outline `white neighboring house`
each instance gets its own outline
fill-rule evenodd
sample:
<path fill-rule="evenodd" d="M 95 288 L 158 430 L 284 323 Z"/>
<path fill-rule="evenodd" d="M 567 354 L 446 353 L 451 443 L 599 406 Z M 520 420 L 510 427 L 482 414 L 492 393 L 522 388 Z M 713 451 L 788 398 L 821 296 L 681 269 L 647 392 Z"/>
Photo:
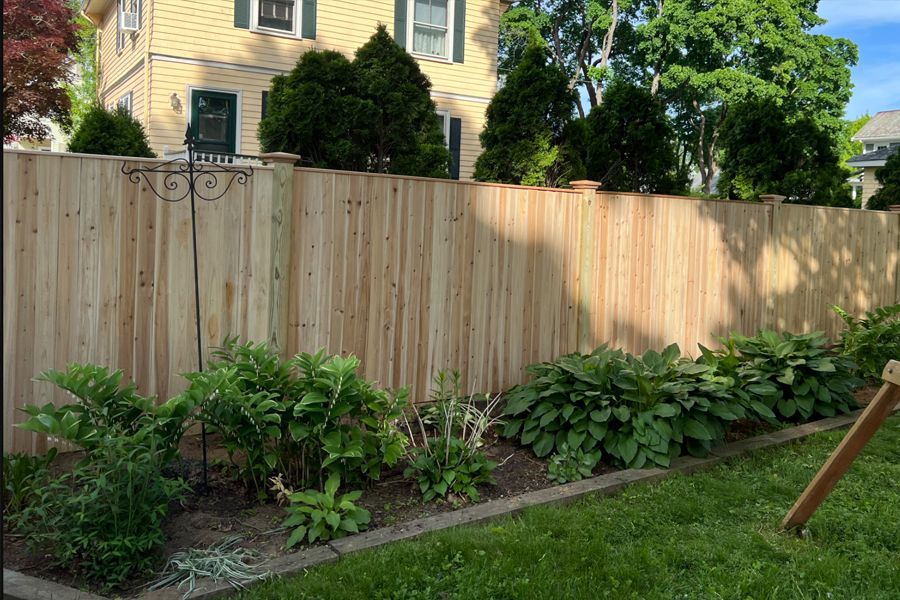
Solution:
<path fill-rule="evenodd" d="M 900 151 L 900 110 L 891 110 L 877 113 L 862 127 L 852 139 L 863 143 L 864 147 L 863 153 L 848 159 L 847 164 L 851 167 L 860 169 L 860 173 L 853 177 L 850 182 L 856 194 L 861 193 L 862 207 L 864 208 L 870 197 L 878 190 L 880 186 L 875 176 L 875 171 L 884 165 L 889 157 L 895 152 Z"/>

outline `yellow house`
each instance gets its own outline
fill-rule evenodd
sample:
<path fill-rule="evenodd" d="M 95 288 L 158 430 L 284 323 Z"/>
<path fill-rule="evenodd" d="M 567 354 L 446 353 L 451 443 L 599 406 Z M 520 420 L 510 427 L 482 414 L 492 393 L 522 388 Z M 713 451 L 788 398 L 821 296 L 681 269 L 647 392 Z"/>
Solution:
<path fill-rule="evenodd" d="M 497 86 L 497 50 L 499 19 L 510 0 L 193 0 L 82 0 L 82 10 L 98 27 L 99 101 L 106 106 L 125 105 L 144 126 L 154 150 L 159 156 L 172 156 L 180 152 L 187 123 L 200 139 L 198 148 L 211 153 L 257 155 L 259 150 L 256 132 L 272 77 L 291 70 L 301 53 L 309 49 L 334 49 L 350 57 L 374 32 L 378 23 L 384 23 L 397 41 L 415 56 L 432 83 L 432 96 L 440 113 L 459 179 L 471 178 L 475 161 L 481 150 L 478 136 L 483 126 L 485 109 Z"/>

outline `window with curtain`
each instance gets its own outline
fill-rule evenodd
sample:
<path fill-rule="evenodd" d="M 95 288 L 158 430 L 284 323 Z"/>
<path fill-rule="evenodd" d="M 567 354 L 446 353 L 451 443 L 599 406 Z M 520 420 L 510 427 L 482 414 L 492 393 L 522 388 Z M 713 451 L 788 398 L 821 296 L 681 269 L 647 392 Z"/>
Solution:
<path fill-rule="evenodd" d="M 413 16 L 412 23 L 412 52 L 420 54 L 448 58 L 450 45 L 449 15 L 452 8 L 452 0 L 411 0 Z"/>
<path fill-rule="evenodd" d="M 257 9 L 256 13 L 257 17 L 257 27 L 267 29 L 282 31 L 288 33 L 296 33 L 296 0 L 256 0 Z"/>

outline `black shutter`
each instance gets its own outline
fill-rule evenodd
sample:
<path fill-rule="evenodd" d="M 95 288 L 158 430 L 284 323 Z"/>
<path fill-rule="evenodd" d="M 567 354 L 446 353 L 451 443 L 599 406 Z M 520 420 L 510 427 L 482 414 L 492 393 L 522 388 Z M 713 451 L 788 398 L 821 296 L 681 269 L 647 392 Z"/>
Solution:
<path fill-rule="evenodd" d="M 250 0 L 234 0 L 234 26 L 238 28 L 249 29 L 250 25 Z"/>
<path fill-rule="evenodd" d="M 261 119 L 267 117 L 267 105 L 269 91 L 262 91 L 261 104 Z"/>
<path fill-rule="evenodd" d="M 453 42 L 453 63 L 464 63 L 464 46 L 466 29 L 465 24 L 466 0 L 456 0 L 455 4 Z"/>
<path fill-rule="evenodd" d="M 302 0 L 301 28 L 302 27 L 301 37 L 305 39 L 316 39 L 316 0 Z"/>
<path fill-rule="evenodd" d="M 405 48 L 406 46 L 407 28 L 407 0 L 395 0 L 394 40 L 400 47 Z"/>
<path fill-rule="evenodd" d="M 450 118 L 450 132 L 449 147 L 451 154 L 450 177 L 455 180 L 459 180 L 460 176 L 459 172 L 460 158 L 461 132 L 461 118 Z"/>

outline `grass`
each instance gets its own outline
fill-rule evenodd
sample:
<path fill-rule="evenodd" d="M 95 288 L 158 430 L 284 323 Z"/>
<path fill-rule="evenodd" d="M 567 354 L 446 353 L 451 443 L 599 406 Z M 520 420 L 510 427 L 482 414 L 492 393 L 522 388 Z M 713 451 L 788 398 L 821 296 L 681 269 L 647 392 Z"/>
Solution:
<path fill-rule="evenodd" d="M 808 598 L 853 599 L 900 598 L 900 416 L 887 421 L 809 524 L 807 538 L 777 532 L 782 517 L 845 432 L 825 433 L 791 446 L 760 452 L 731 464 L 689 476 L 677 476 L 654 485 L 633 487 L 614 497 L 589 499 L 569 506 L 533 508 L 516 517 L 487 524 L 444 531 L 415 540 L 347 556 L 338 563 L 317 568 L 300 577 L 266 583 L 239 596 L 245 600 L 321 598 L 411 599 L 616 598 L 764 599 Z"/>

